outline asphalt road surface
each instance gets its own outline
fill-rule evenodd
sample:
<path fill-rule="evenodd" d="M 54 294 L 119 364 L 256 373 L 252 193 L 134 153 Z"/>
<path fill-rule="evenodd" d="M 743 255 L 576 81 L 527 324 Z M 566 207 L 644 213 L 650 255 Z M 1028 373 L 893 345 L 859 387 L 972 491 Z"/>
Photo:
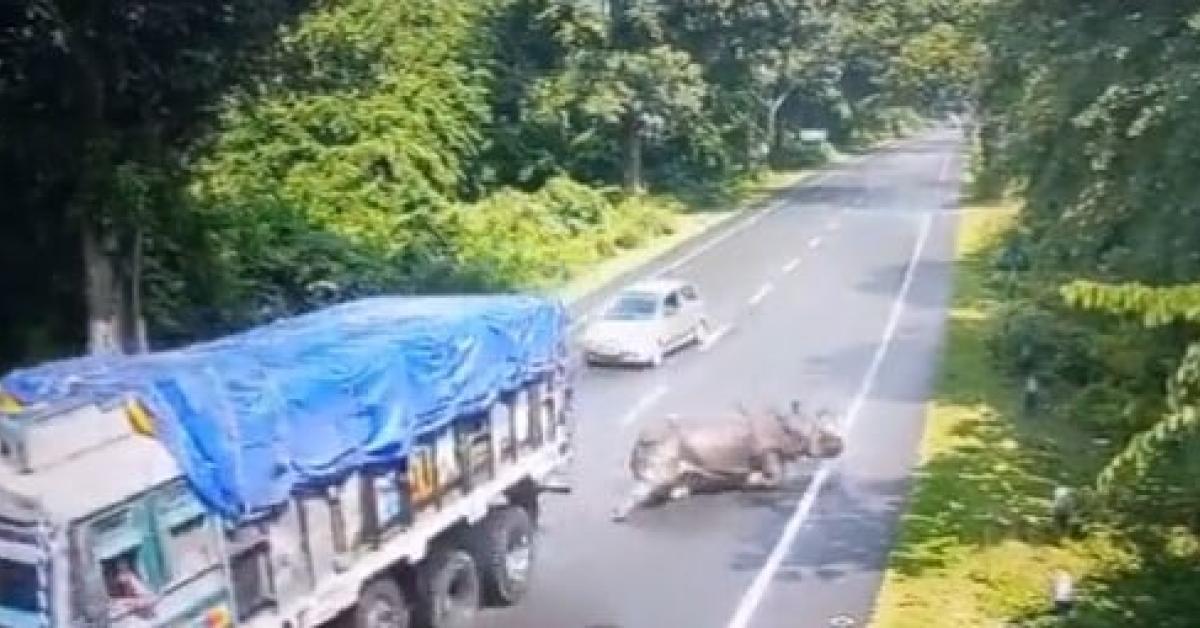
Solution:
<path fill-rule="evenodd" d="M 942 128 L 835 167 L 799 185 L 768 210 L 738 221 L 665 262 L 670 274 L 694 280 L 707 302 L 715 340 L 706 349 L 684 349 L 655 371 L 588 369 L 577 383 L 577 456 L 571 470 L 574 495 L 547 495 L 533 589 L 527 599 L 515 608 L 485 611 L 479 625 L 496 628 L 818 628 L 841 616 L 867 624 L 915 459 L 947 306 L 961 164 L 961 133 Z M 836 463 L 798 465 L 783 491 L 700 496 L 635 513 L 626 524 L 610 522 L 610 509 L 629 487 L 628 452 L 639 424 L 671 414 L 712 416 L 730 413 L 736 402 L 785 404 L 795 397 L 811 408 L 824 406 L 839 413 L 848 430 L 848 450 Z"/>

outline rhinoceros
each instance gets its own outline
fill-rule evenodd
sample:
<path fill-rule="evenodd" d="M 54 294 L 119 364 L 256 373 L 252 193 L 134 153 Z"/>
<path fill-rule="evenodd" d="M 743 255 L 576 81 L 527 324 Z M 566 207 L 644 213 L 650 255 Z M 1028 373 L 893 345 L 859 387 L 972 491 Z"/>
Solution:
<path fill-rule="evenodd" d="M 682 422 L 672 417 L 660 424 L 648 426 L 639 433 L 631 453 L 629 463 L 635 482 L 629 496 L 613 510 L 613 521 L 624 521 L 633 510 L 650 502 L 682 499 L 693 492 L 777 488 L 785 478 L 786 464 L 802 458 L 835 458 L 844 450 L 844 440 L 826 412 L 820 412 L 815 419 L 805 416 L 799 403 L 794 401 L 789 414 L 774 409 L 753 413 L 739 406 L 739 414 L 714 421 Z"/>

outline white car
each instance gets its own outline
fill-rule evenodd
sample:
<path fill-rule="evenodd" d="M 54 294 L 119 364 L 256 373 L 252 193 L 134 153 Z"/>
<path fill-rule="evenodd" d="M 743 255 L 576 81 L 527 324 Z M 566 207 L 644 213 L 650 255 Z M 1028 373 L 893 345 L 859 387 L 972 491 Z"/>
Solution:
<path fill-rule="evenodd" d="M 692 343 L 704 344 L 708 333 L 708 324 L 703 303 L 695 287 L 688 282 L 671 279 L 641 281 L 619 292 L 599 317 L 588 325 L 583 337 L 583 350 L 585 362 L 590 365 L 611 364 L 638 364 L 653 367 L 660 365 L 666 354 Z"/>

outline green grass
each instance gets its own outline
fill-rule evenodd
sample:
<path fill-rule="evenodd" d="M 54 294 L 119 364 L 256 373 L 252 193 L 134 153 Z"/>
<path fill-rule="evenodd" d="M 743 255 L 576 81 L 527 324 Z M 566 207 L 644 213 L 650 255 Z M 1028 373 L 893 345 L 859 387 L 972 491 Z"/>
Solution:
<path fill-rule="evenodd" d="M 1011 226 L 1016 212 L 1012 206 L 978 206 L 963 216 L 959 236 L 954 299 L 948 323 L 948 335 L 935 394 L 927 409 L 927 423 L 914 488 L 889 565 L 872 624 L 882 628 L 913 628 L 1040 625 L 1047 609 L 1051 574 L 1059 569 L 1097 582 L 1128 567 L 1133 559 L 1129 543 L 1121 536 L 1096 527 L 1082 540 L 1059 539 L 1048 518 L 1049 500 L 1056 483 L 1087 484 L 1100 462 L 1088 436 L 1062 420 L 1044 416 L 1022 416 L 1016 385 L 996 371 L 986 344 L 988 327 L 1001 297 L 988 279 L 997 239 Z M 1126 624 L 1116 623 L 1078 623 L 1089 626 Z"/>

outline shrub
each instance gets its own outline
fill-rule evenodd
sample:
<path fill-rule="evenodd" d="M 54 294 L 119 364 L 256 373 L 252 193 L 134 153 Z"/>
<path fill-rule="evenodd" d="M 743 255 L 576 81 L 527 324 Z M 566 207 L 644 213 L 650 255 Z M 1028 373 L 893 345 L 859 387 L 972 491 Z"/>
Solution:
<path fill-rule="evenodd" d="M 1101 373 L 1093 345 L 1086 329 L 1074 321 L 1059 318 L 1056 313 L 1029 300 L 1019 300 L 1002 307 L 989 341 L 989 347 L 996 359 L 1011 374 L 1033 373 L 1048 382 L 1058 382 L 1079 386 L 1095 381 Z"/>
<path fill-rule="evenodd" d="M 800 139 L 799 134 L 794 134 L 785 138 L 772 160 L 775 167 L 784 169 L 817 166 L 828 162 L 836 157 L 837 152 L 833 145 L 827 142 L 807 142 Z"/>
<path fill-rule="evenodd" d="M 500 191 L 475 204 L 459 206 L 455 211 L 456 223 L 453 248 L 465 282 L 479 287 L 510 288 L 542 287 L 566 279 L 579 269 L 624 249 L 641 246 L 650 239 L 670 232 L 679 204 L 666 199 L 644 195 L 611 202 L 604 193 L 565 178 L 555 178 L 538 192 L 528 193 L 510 189 Z"/>

